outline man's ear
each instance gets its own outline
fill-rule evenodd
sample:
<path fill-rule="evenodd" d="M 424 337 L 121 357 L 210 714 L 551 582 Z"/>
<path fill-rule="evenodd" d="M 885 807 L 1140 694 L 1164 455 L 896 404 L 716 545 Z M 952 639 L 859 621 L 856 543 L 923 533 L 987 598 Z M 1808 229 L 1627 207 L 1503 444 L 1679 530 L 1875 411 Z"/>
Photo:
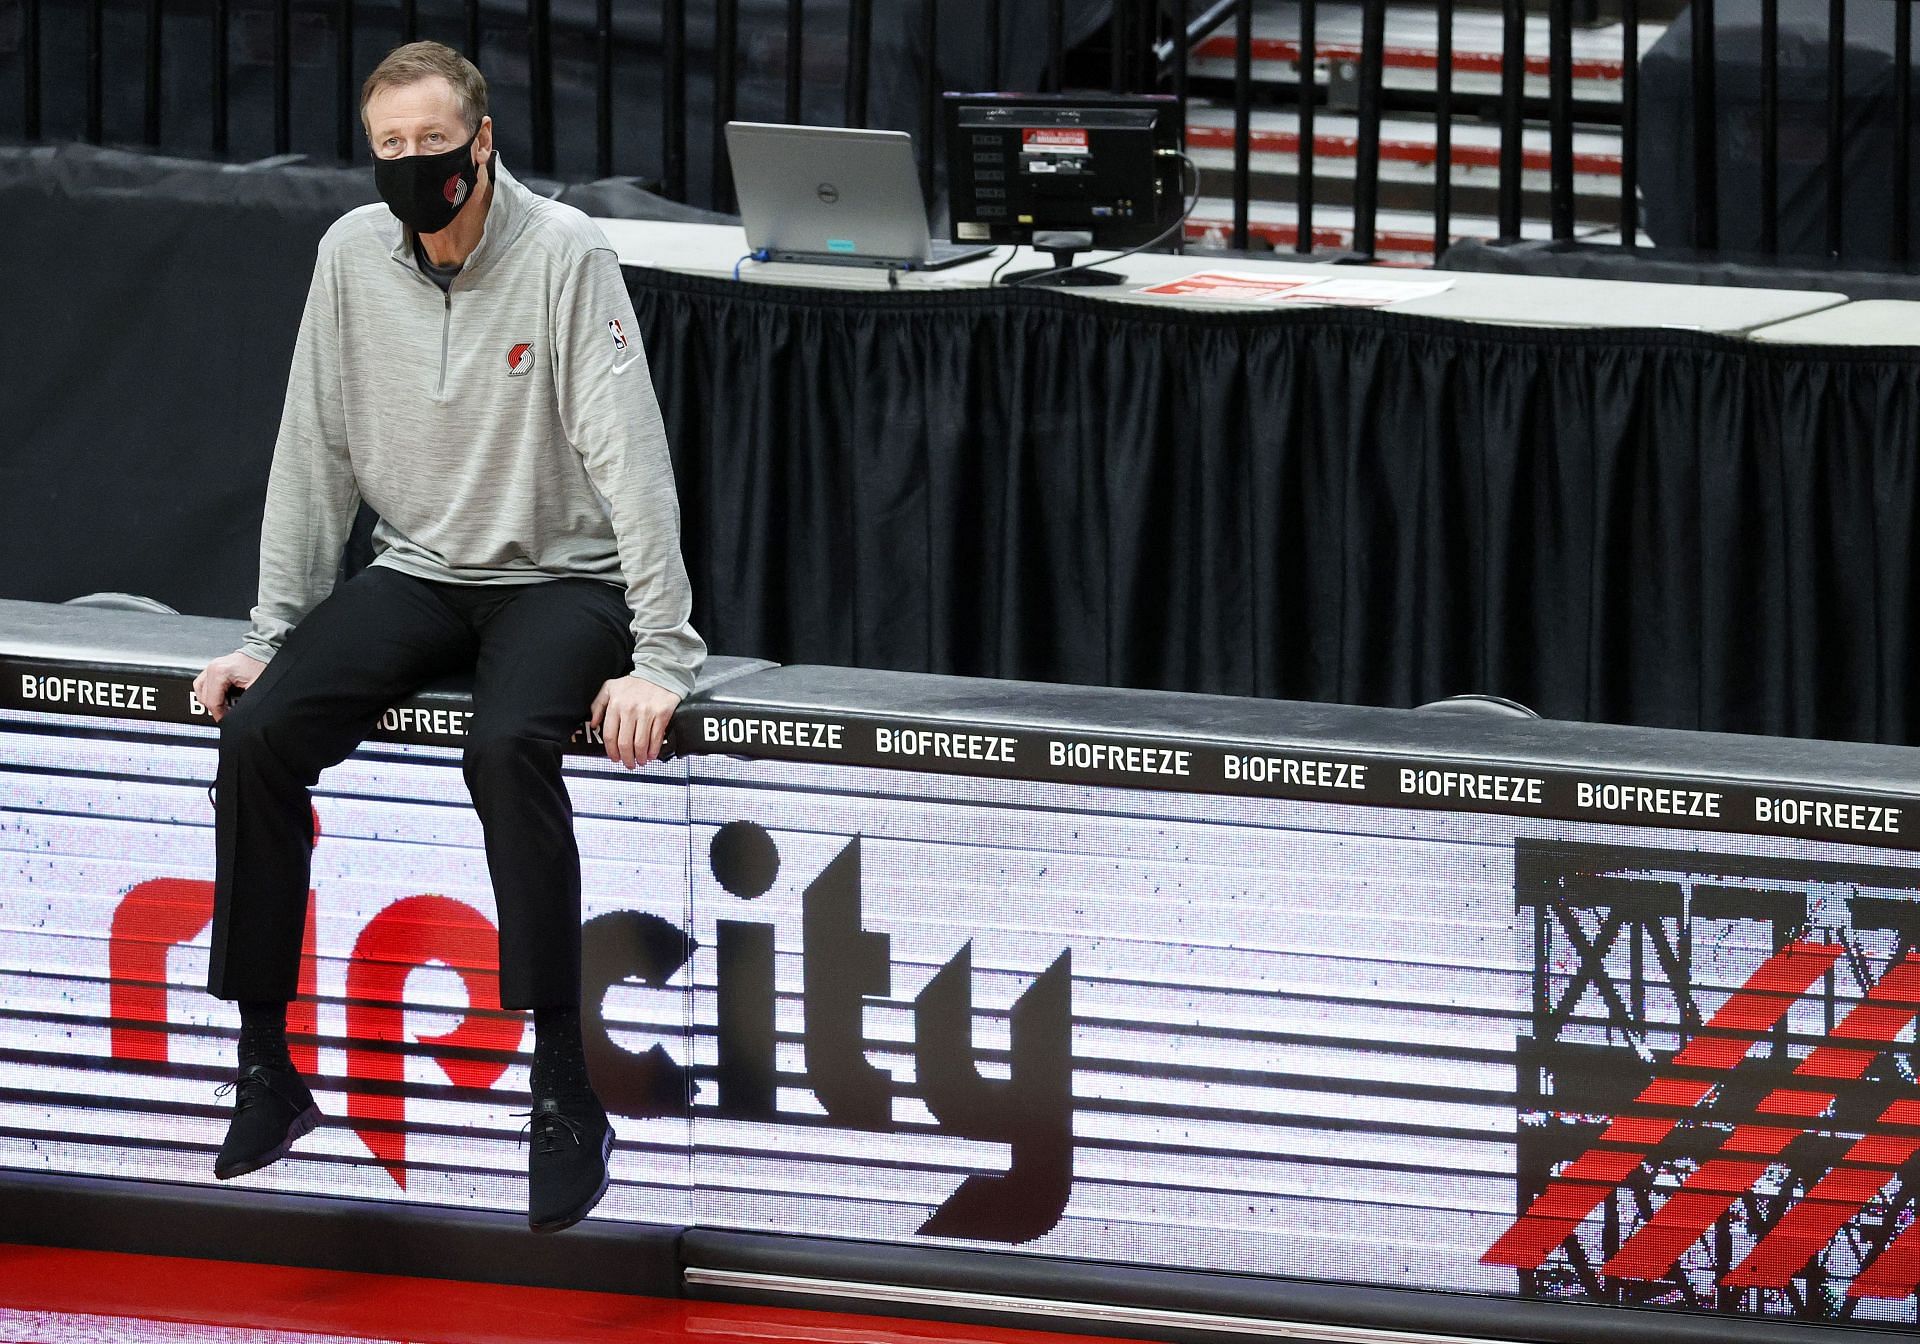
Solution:
<path fill-rule="evenodd" d="M 491 116 L 484 116 L 475 135 L 473 151 L 476 165 L 484 166 L 491 155 L 493 148 L 493 132 Z"/>

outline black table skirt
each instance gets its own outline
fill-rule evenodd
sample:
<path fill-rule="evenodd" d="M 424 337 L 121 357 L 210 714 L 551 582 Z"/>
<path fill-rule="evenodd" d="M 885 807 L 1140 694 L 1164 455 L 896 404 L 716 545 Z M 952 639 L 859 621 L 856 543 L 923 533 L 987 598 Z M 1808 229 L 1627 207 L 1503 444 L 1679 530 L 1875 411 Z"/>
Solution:
<path fill-rule="evenodd" d="M 1892 742 L 1914 740 L 1915 449 L 1920 448 L 1920 351 L 1769 346 L 1691 333 L 1497 328 L 1356 311 L 1200 312 L 1025 291 L 851 294 L 632 271 L 628 275 L 678 466 L 697 622 L 719 650 L 777 660 L 1391 705 L 1474 691 L 1512 696 L 1551 717 Z"/>

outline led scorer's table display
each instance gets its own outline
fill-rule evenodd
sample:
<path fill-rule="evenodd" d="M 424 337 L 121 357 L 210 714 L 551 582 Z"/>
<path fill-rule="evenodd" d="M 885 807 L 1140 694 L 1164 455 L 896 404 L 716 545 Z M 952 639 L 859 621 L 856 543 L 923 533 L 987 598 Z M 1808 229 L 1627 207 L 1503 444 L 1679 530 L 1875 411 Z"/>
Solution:
<path fill-rule="evenodd" d="M 594 1069 L 621 1136 L 605 1217 L 1494 1294 L 1645 1303 L 1911 1328 L 1920 1263 L 1913 1156 L 1920 1148 L 1913 1014 L 1920 1009 L 1920 874 L 1901 797 L 1224 739 L 1156 740 L 1028 723 L 932 722 L 753 701 L 808 671 L 781 668 L 698 694 L 679 716 L 682 757 L 631 776 L 582 751 L 569 764 L 585 873 L 587 1015 Z M 202 994 L 211 906 L 213 737 L 175 674 L 66 670 L 0 658 L 0 1166 L 203 1182 L 223 1128 L 232 1009 Z M 457 763 L 463 708 L 432 698 L 394 709 L 379 740 L 324 777 L 316 793 L 312 915 L 297 1025 L 318 1039 L 301 1053 L 329 1122 L 253 1183 L 278 1190 L 518 1209 L 525 1155 L 516 1146 L 531 1039 L 522 1015 L 498 1012 L 492 897 Z"/>

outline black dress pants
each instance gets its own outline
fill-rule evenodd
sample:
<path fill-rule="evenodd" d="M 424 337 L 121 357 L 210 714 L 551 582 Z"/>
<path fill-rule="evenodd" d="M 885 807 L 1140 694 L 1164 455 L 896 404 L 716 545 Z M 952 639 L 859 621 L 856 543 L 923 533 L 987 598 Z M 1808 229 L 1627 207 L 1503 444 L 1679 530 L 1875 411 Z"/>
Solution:
<path fill-rule="evenodd" d="M 306 914 L 312 841 L 309 790 L 323 770 L 350 755 L 388 708 L 440 675 L 473 668 L 475 701 L 462 768 L 481 823 L 499 918 L 502 1007 L 515 1008 L 580 1005 L 580 866 L 561 766 L 563 745 L 585 718 L 602 683 L 631 670 L 632 645 L 623 588 L 593 579 L 561 579 L 508 587 L 427 582 L 375 564 L 339 587 L 294 628 L 260 677 L 232 706 L 221 724 L 216 800 L 216 878 L 209 989 L 216 997 L 253 1002 L 293 998 Z"/>

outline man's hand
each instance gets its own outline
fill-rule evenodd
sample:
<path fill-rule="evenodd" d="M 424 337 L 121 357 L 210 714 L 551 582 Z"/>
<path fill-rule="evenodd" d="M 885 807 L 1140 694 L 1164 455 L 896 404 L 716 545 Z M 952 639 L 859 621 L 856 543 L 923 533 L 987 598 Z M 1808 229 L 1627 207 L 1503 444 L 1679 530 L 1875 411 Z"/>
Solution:
<path fill-rule="evenodd" d="M 651 763 L 658 757 L 665 734 L 681 697 L 636 675 L 623 675 L 606 681 L 593 701 L 589 725 L 601 731 L 609 759 L 631 769 Z"/>
<path fill-rule="evenodd" d="M 210 662 L 193 681 L 194 695 L 208 711 L 216 723 L 222 719 L 229 708 L 230 691 L 250 687 L 266 667 L 266 663 L 243 652 L 236 651 Z"/>

